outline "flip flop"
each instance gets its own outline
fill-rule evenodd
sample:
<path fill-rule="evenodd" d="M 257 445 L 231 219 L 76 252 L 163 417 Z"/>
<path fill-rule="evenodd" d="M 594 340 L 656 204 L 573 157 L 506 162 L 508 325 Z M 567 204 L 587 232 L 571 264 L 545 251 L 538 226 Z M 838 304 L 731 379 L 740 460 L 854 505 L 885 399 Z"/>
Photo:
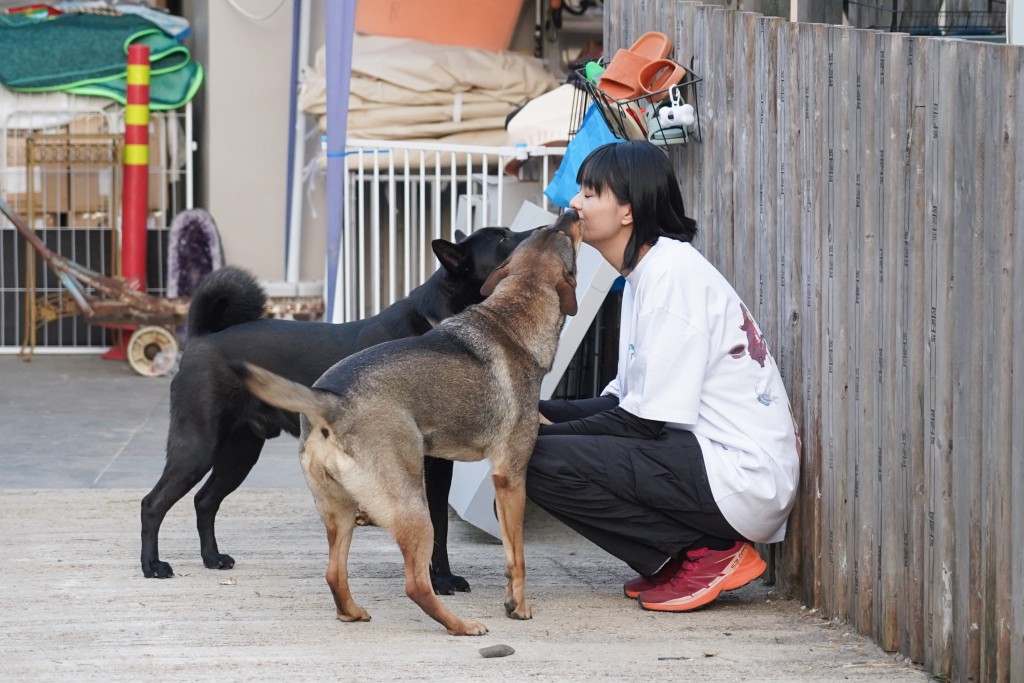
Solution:
<path fill-rule="evenodd" d="M 641 94 L 639 78 L 639 72 L 651 61 L 626 49 L 619 49 L 615 54 L 598 82 L 597 87 L 614 100 L 626 100 L 635 98 Z"/>
<path fill-rule="evenodd" d="M 629 49 L 618 49 L 598 83 L 598 87 L 615 100 L 626 100 L 635 98 L 643 94 L 640 72 L 652 61 L 664 59 L 671 50 L 671 41 L 663 32 L 651 31 L 640 36 Z"/>
<path fill-rule="evenodd" d="M 648 61 L 652 61 L 666 58 L 671 50 L 671 42 L 666 34 L 656 31 L 652 31 L 643 34 L 637 39 L 628 50 Z"/>
<path fill-rule="evenodd" d="M 673 61 L 668 59 L 658 59 L 650 62 L 642 68 L 639 74 L 639 80 L 641 91 L 650 96 L 651 101 L 659 101 L 668 96 L 670 87 L 681 82 L 686 74 L 686 69 Z"/>

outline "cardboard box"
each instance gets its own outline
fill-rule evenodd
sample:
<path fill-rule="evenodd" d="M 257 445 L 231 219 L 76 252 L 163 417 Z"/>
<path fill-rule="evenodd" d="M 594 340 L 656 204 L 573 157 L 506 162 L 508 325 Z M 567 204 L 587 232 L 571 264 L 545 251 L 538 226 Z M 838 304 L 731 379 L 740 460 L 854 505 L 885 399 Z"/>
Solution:
<path fill-rule="evenodd" d="M 63 163 L 48 163 L 34 165 L 30 175 L 28 167 L 28 141 L 33 132 L 13 129 L 8 131 L 5 141 L 6 150 L 4 166 L 0 175 L 0 192 L 15 211 L 27 218 L 29 213 L 67 213 L 69 197 L 67 165 Z"/>
<path fill-rule="evenodd" d="M 73 162 L 70 167 L 70 209 L 78 213 L 119 211 L 122 200 L 123 180 L 123 167 L 100 166 L 85 164 L 77 167 Z M 170 207 L 166 186 L 171 170 L 167 168 L 170 142 L 163 119 L 153 115 L 150 122 L 149 147 L 149 168 L 147 209 L 166 211 Z M 71 139 L 87 143 L 92 136 L 118 134 L 123 134 L 123 120 L 113 120 L 107 115 L 84 115 L 75 119 L 69 126 Z"/>

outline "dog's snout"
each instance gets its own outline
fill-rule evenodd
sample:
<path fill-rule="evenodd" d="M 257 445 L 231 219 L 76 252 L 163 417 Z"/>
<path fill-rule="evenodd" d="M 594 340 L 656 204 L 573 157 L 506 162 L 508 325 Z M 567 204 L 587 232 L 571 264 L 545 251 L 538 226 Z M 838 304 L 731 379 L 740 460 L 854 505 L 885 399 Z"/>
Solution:
<path fill-rule="evenodd" d="M 582 237 L 581 224 L 579 213 L 575 209 L 569 208 L 560 214 L 551 226 L 549 230 L 560 232 L 568 237 L 571 241 L 574 249 L 578 249 Z"/>
<path fill-rule="evenodd" d="M 575 209 L 569 208 L 560 214 L 551 227 L 552 230 L 560 231 L 571 235 L 571 228 L 575 223 L 579 221 L 579 214 Z"/>

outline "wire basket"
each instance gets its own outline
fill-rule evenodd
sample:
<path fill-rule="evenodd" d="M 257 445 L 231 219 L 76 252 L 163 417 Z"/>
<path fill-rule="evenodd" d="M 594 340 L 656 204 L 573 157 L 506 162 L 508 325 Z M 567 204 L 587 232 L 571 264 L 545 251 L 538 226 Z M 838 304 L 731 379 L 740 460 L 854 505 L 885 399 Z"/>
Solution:
<path fill-rule="evenodd" d="M 623 140 L 646 139 L 659 146 L 687 145 L 690 140 L 701 142 L 701 124 L 699 103 L 696 94 L 696 85 L 703 80 L 692 68 L 686 68 L 686 73 L 681 81 L 664 89 L 650 92 L 631 99 L 617 100 L 609 96 L 594 83 L 588 80 L 583 69 L 577 69 L 573 81 L 577 89 L 570 121 L 569 139 L 576 134 L 590 105 L 596 104 L 605 122 L 616 137 Z M 684 104 L 692 109 L 692 117 L 678 115 Z M 609 64 L 606 57 L 597 62 L 604 68 Z"/>

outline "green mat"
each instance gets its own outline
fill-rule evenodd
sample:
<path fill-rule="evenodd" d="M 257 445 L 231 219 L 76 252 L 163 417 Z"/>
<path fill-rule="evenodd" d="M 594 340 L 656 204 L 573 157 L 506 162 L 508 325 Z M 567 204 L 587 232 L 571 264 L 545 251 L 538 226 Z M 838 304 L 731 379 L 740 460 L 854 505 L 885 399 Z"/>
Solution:
<path fill-rule="evenodd" d="M 127 49 L 130 44 L 141 43 L 149 46 L 151 67 L 150 106 L 153 110 L 175 109 L 185 104 L 195 95 L 203 80 L 203 68 L 191 59 L 188 49 L 167 35 L 155 24 L 137 15 L 111 16 L 91 14 L 66 14 L 40 22 L 17 15 L 0 15 L 0 82 L 10 90 L 24 92 L 60 90 L 76 94 L 108 97 L 123 104 L 126 100 Z"/>

